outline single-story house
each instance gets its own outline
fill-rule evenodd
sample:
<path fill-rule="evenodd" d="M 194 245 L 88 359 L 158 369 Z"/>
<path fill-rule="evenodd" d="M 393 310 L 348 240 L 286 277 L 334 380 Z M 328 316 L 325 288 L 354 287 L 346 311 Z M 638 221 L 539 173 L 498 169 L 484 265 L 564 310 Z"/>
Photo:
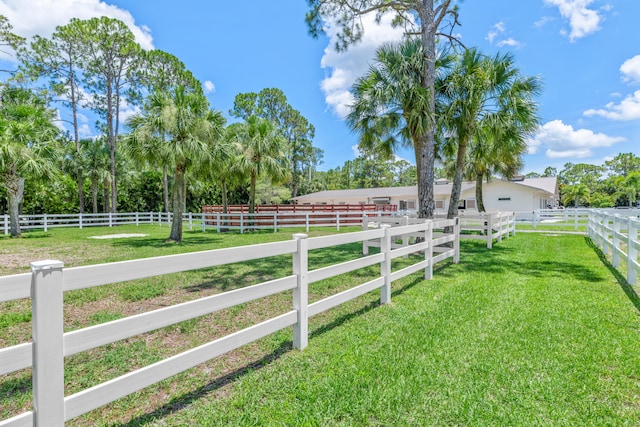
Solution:
<path fill-rule="evenodd" d="M 498 211 L 530 212 L 534 210 L 559 206 L 559 200 L 557 177 L 531 178 L 517 177 L 510 180 L 493 180 L 483 183 L 483 201 L 487 212 Z M 291 200 L 296 204 L 392 204 L 397 205 L 398 210 L 405 211 L 417 210 L 418 200 L 417 186 L 338 190 L 327 190 L 296 197 Z M 448 211 L 452 183 L 443 179 L 438 179 L 434 186 L 434 195 L 436 206 L 436 211 Z M 462 182 L 459 209 L 476 210 L 475 182 Z"/>

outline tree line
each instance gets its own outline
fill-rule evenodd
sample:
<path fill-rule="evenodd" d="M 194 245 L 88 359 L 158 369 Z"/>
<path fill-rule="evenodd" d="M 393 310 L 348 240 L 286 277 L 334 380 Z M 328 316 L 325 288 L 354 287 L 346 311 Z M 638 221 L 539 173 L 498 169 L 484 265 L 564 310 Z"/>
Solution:
<path fill-rule="evenodd" d="M 0 70 L 9 76 L 0 86 L 0 175 L 3 185 L 0 191 L 0 208 L 9 213 L 11 236 L 20 236 L 18 213 L 66 212 L 171 211 L 178 217 L 186 210 L 199 210 L 202 204 L 250 203 L 251 211 L 264 192 L 266 198 L 287 200 L 305 189 L 318 164 L 322 163 L 323 151 L 313 145 L 315 128 L 301 113 L 290 105 L 283 90 L 268 87 L 257 93 L 239 93 L 229 114 L 237 121 L 228 124 L 222 113 L 210 106 L 201 84 L 176 56 L 160 50 L 144 50 L 137 44 L 131 31 L 122 21 L 105 17 L 84 20 L 73 19 L 66 25 L 57 27 L 50 38 L 35 36 L 30 41 L 13 34 L 10 22 L 0 15 L 0 46 L 13 52 L 18 65 L 15 70 Z M 180 241 L 182 237 L 181 223 L 177 220 L 172 227 L 170 240 Z M 87 115 L 97 118 L 94 131 L 88 130 Z M 123 111 L 137 107 L 136 113 L 123 120 Z M 69 119 L 60 117 L 60 106 L 69 112 Z"/>
<path fill-rule="evenodd" d="M 567 207 L 575 207 L 580 206 L 597 208 L 616 207 L 632 207 L 636 205 L 640 188 L 640 158 L 632 153 L 621 153 L 599 165 L 584 163 L 565 163 L 563 169 L 558 172 L 556 168 L 547 167 L 542 174 L 530 173 L 525 176 L 533 178 L 543 176 L 558 176 L 560 195 L 563 205 Z"/>

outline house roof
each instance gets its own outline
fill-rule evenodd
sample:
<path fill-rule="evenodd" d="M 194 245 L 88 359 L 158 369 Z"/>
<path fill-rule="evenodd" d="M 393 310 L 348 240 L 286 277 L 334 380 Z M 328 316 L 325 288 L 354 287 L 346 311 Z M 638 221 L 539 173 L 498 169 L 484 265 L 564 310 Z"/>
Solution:
<path fill-rule="evenodd" d="M 364 197 L 371 198 L 402 197 L 412 198 L 417 196 L 417 186 L 406 186 L 402 187 L 388 187 L 342 190 L 326 190 L 296 197 L 292 199 L 301 202 L 312 199 L 331 199 L 360 198 Z M 547 192 L 551 194 L 556 194 L 557 182 L 557 178 L 553 177 L 547 177 L 543 178 L 526 178 L 520 181 L 506 181 L 515 184 L 520 185 Z M 453 184 L 451 183 L 434 184 L 434 196 L 446 196 L 450 195 Z M 462 182 L 461 191 L 467 191 L 475 188 L 475 182 Z"/>

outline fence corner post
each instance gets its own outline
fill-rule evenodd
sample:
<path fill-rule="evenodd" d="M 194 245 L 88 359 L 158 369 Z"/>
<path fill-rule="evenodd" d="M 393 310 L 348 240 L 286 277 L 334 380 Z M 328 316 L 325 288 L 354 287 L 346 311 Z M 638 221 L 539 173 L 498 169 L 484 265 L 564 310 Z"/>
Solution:
<path fill-rule="evenodd" d="M 428 247 L 425 250 L 425 260 L 428 260 L 428 265 L 425 269 L 425 279 L 432 279 L 433 275 L 433 220 L 426 220 L 428 226 L 425 230 L 425 234 L 424 239 L 428 243 Z"/>
<path fill-rule="evenodd" d="M 31 263 L 32 278 L 31 285 L 32 309 L 32 333 L 33 389 L 34 425 L 64 426 L 64 364 L 63 331 L 63 271 L 64 263 L 56 260 L 45 260 Z"/>
<path fill-rule="evenodd" d="M 382 224 L 381 227 L 384 231 L 384 234 L 380 242 L 380 252 L 385 255 L 380 264 L 381 271 L 381 275 L 384 279 L 384 283 L 380 290 L 380 304 L 387 304 L 391 302 L 391 224 Z"/>
<path fill-rule="evenodd" d="M 461 218 L 457 217 L 455 219 L 454 234 L 455 232 L 454 247 L 454 258 L 453 263 L 458 264 L 460 260 L 460 234 L 461 230 L 460 219 Z"/>
<path fill-rule="evenodd" d="M 294 326 L 293 333 L 293 347 L 302 351 L 308 344 L 308 235 L 303 233 L 293 234 L 293 238 L 297 243 L 297 250 L 294 254 L 293 261 L 293 274 L 297 276 L 297 286 L 293 291 L 293 307 L 297 312 L 297 322 Z"/>
<path fill-rule="evenodd" d="M 627 251 L 628 255 L 627 266 L 627 282 L 631 285 L 635 285 L 637 281 L 637 272 L 635 267 L 638 257 L 638 250 L 636 246 L 636 242 L 638 237 L 638 226 L 636 220 L 635 222 L 630 216 L 628 219 L 628 232 Z"/>
<path fill-rule="evenodd" d="M 362 223 L 362 228 L 363 232 L 368 230 L 368 216 L 365 214 L 363 214 Z M 367 240 L 363 240 L 363 246 L 362 251 L 363 255 L 368 255 L 369 251 L 368 242 Z"/>
<path fill-rule="evenodd" d="M 491 213 L 487 213 L 489 214 L 486 214 L 487 219 L 486 223 L 487 231 L 487 247 L 488 249 L 492 249 L 493 239 L 493 214 Z"/>

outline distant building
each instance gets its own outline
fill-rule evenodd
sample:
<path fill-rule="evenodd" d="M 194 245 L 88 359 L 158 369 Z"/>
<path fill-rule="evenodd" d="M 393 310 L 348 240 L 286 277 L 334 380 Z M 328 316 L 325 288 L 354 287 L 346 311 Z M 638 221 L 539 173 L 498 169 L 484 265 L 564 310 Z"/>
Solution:
<path fill-rule="evenodd" d="M 499 211 L 530 212 L 537 209 L 543 209 L 549 207 L 557 207 L 559 203 L 557 177 L 533 178 L 517 177 L 511 180 L 494 180 L 483 183 L 483 201 L 487 212 Z M 400 211 L 416 211 L 418 204 L 418 197 L 417 186 L 406 187 L 390 187 L 366 189 L 336 190 L 327 190 L 296 197 L 291 200 L 296 204 L 391 204 L 396 205 Z M 440 179 L 434 184 L 434 195 L 437 212 L 448 211 L 452 183 L 446 180 Z M 459 209 L 476 210 L 475 182 L 462 182 Z"/>

